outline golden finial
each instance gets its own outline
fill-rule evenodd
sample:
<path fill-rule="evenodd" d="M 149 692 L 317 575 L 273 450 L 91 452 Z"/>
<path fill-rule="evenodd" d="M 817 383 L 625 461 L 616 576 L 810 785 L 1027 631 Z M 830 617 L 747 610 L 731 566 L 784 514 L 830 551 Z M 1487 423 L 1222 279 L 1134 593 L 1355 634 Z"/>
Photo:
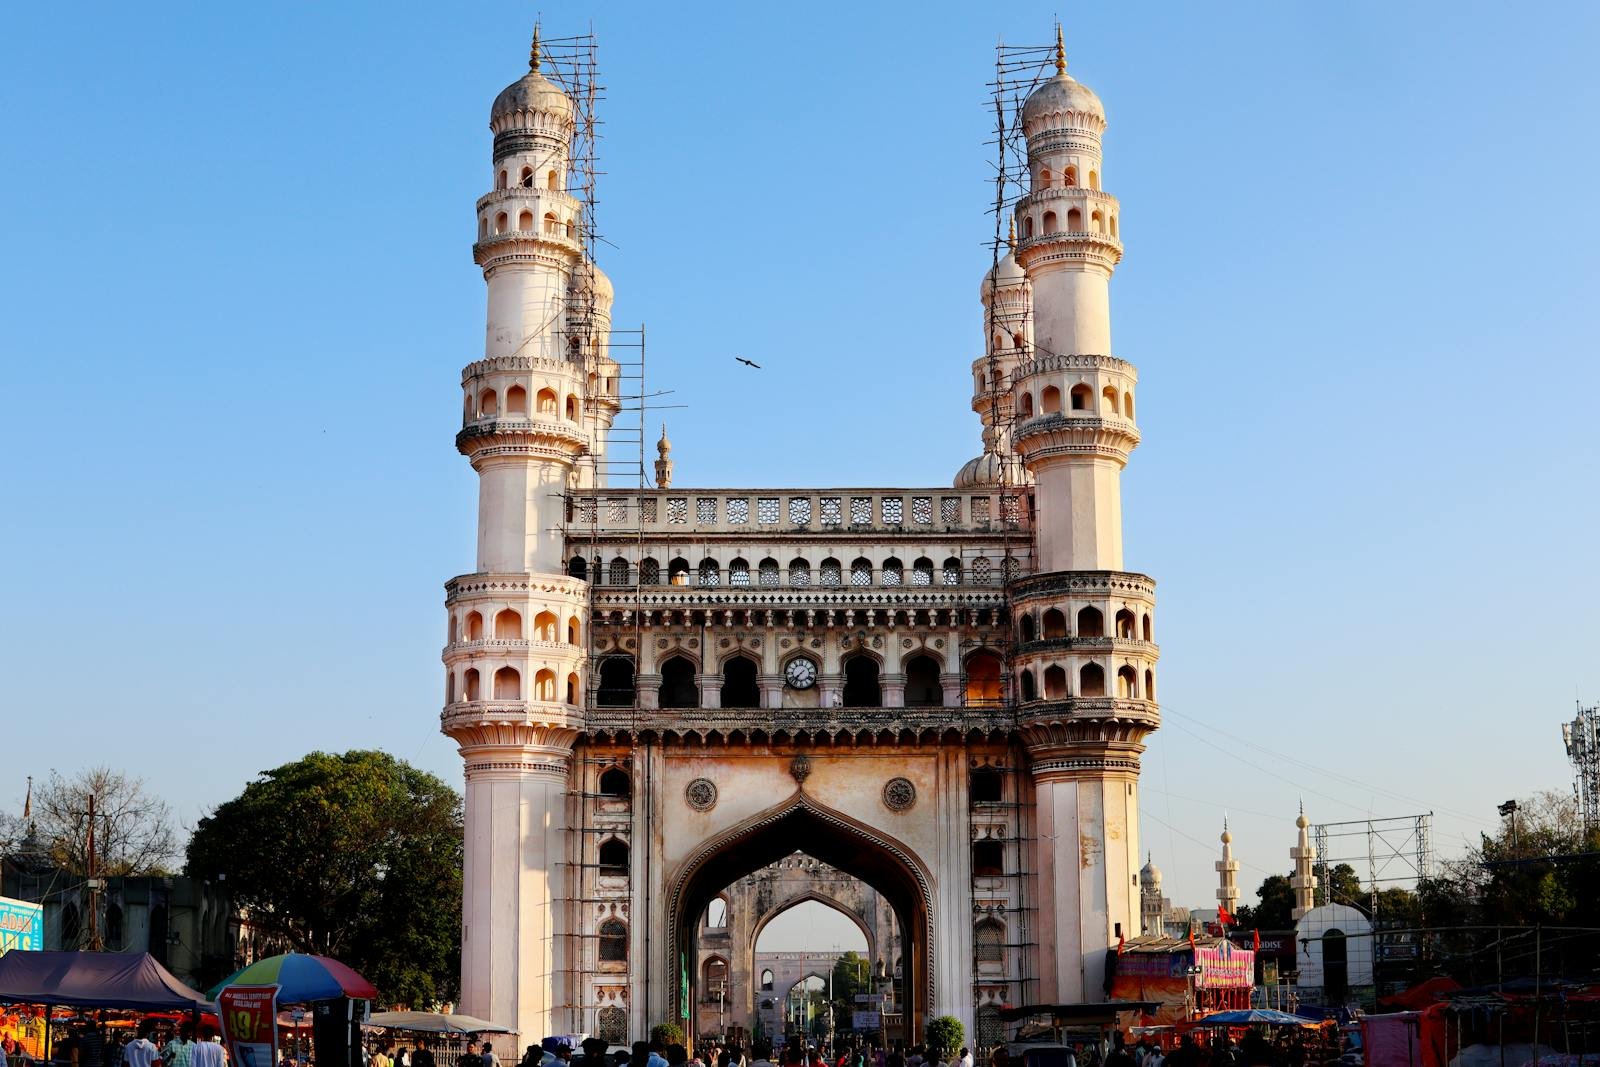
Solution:
<path fill-rule="evenodd" d="M 530 52 L 529 67 L 531 71 L 539 72 L 541 64 L 540 31 L 538 24 L 536 23 L 534 30 Z"/>
<path fill-rule="evenodd" d="M 1015 253 L 1016 247 L 1015 218 L 1013 215 L 1009 221 L 1007 243 L 1011 253 Z"/>
<path fill-rule="evenodd" d="M 1067 68 L 1062 27 L 1057 23 L 1055 64 L 1058 75 L 1065 74 Z"/>

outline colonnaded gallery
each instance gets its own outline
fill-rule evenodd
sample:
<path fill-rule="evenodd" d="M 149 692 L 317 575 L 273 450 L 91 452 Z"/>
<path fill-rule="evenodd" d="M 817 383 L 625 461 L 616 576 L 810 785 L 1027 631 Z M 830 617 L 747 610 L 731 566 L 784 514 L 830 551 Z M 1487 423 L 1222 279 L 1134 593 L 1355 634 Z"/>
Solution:
<path fill-rule="evenodd" d="M 981 1047 L 994 1039 L 998 1005 L 1102 1000 L 1107 949 L 1140 932 L 1138 781 L 1143 740 L 1156 726 L 1153 579 L 1123 568 L 1119 476 L 1137 442 L 1135 367 L 1111 353 L 1108 285 L 1121 254 L 1118 201 L 1104 190 L 1102 102 L 1068 73 L 1058 37 L 1017 99 L 1018 193 L 999 208 L 1007 224 L 976 296 L 971 405 L 982 423 L 982 451 L 945 486 L 852 488 L 680 488 L 663 432 L 652 478 L 608 476 L 622 420 L 643 421 L 643 392 L 611 321 L 613 287 L 593 263 L 592 170 L 576 146 L 592 134 L 593 93 L 558 68 L 557 44 L 535 40 L 528 71 L 493 100 L 491 189 L 478 200 L 474 255 L 489 288 L 485 354 L 462 371 L 463 423 L 455 441 L 480 481 L 476 569 L 448 581 L 444 729 L 466 762 L 466 841 L 461 1010 L 517 1027 L 522 1044 L 556 1032 L 636 1039 L 663 1019 L 706 1033 L 708 1003 L 719 1024 L 757 1027 L 777 971 L 756 972 L 755 937 L 771 917 L 805 899 L 835 905 L 861 927 L 890 1035 L 917 1039 L 933 1015 L 958 1015 Z"/>

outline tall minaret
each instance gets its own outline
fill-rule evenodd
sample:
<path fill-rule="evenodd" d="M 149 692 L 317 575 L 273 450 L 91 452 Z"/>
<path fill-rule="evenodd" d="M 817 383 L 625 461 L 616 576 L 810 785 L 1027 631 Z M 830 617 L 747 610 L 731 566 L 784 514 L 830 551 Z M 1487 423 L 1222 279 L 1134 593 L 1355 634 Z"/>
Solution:
<path fill-rule="evenodd" d="M 482 267 L 488 292 L 486 356 L 463 369 L 464 422 L 455 442 L 480 477 L 476 571 L 447 582 L 446 702 L 441 728 L 457 742 L 465 763 L 465 836 L 461 1002 L 463 1012 L 513 1025 L 526 1040 L 576 1029 L 567 988 L 566 800 L 573 745 L 583 720 L 587 583 L 563 573 L 562 500 L 582 457 L 594 453 L 596 420 L 589 403 L 603 374 L 605 353 L 592 343 L 592 322 L 609 320 L 610 286 L 585 260 L 578 238 L 580 203 L 566 191 L 575 108 L 565 92 L 542 75 L 537 29 L 527 74 L 497 96 L 489 116 L 493 139 L 492 190 L 479 199 L 475 261 Z M 592 291 L 574 301 L 574 279 Z"/>
<path fill-rule="evenodd" d="M 1020 363 L 1032 352 L 1032 286 L 1016 258 L 1015 223 L 1012 219 L 1006 253 L 983 277 L 979 293 L 984 315 L 985 354 L 972 363 L 974 386 L 972 406 L 982 422 L 983 453 L 960 468 L 953 485 L 963 489 L 1002 485 L 1021 487 L 1031 482 L 1031 477 L 1018 461 L 1009 431 L 1014 417 L 1011 386 Z"/>
<path fill-rule="evenodd" d="M 1296 922 L 1314 906 L 1317 878 L 1314 872 L 1316 850 L 1311 842 L 1308 830 L 1310 824 L 1304 812 L 1303 803 L 1296 821 L 1297 831 L 1297 844 L 1289 850 L 1294 867 L 1290 882 L 1294 897 L 1294 905 L 1291 915 Z"/>
<path fill-rule="evenodd" d="M 1239 896 L 1237 879 L 1240 863 L 1233 856 L 1231 845 L 1232 837 L 1225 820 L 1220 840 L 1222 845 L 1221 858 L 1213 865 L 1219 876 L 1219 885 L 1215 893 L 1221 909 L 1231 915 L 1236 915 Z"/>
<path fill-rule="evenodd" d="M 1077 1002 L 1102 997 L 1106 948 L 1141 928 L 1137 778 L 1144 737 L 1160 724 L 1155 696 L 1154 583 L 1147 575 L 1123 573 L 1119 474 L 1140 437 L 1133 420 L 1134 367 L 1111 354 L 1108 283 L 1121 254 L 1117 201 L 1102 191 L 1104 111 L 1097 95 L 1067 74 L 1065 51 L 1058 28 L 1055 73 L 1028 96 L 1021 113 L 1029 170 L 1028 189 L 1014 208 L 1020 237 L 1015 256 L 1031 287 L 1032 343 L 1012 382 L 1016 449 L 1034 482 L 1035 574 L 1009 587 L 1013 614 L 1024 636 L 1013 658 L 1021 700 L 1018 725 L 1029 752 L 1041 846 L 1035 859 L 1040 891 L 1040 1002 Z"/>

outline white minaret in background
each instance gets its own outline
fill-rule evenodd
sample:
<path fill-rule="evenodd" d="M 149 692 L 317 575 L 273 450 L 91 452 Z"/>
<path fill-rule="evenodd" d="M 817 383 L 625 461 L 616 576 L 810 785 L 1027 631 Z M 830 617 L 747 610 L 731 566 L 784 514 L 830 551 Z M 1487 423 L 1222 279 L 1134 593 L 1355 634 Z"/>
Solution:
<path fill-rule="evenodd" d="M 1017 459 L 1009 431 L 1014 414 L 1011 386 L 1018 368 L 1033 350 L 1032 286 L 1016 258 L 1015 223 L 1012 219 L 1006 254 L 984 276 L 980 286 L 980 301 L 984 310 L 985 354 L 972 363 L 974 386 L 972 406 L 982 422 L 983 454 L 966 463 L 954 478 L 954 486 L 961 489 L 1003 485 L 1024 487 L 1032 478 Z"/>
<path fill-rule="evenodd" d="M 1290 880 L 1295 902 L 1291 915 L 1297 921 L 1314 906 L 1317 880 L 1314 870 L 1316 851 L 1310 840 L 1309 823 L 1302 806 L 1296 821 L 1297 831 L 1297 844 L 1289 850 L 1294 870 Z"/>
<path fill-rule="evenodd" d="M 527 1041 L 573 1029 L 577 1021 L 557 1007 L 569 1005 L 565 876 L 570 858 L 565 811 L 573 744 L 583 723 L 587 582 L 566 574 L 561 526 L 566 488 L 599 481 L 604 433 L 617 409 L 616 369 L 605 348 L 612 294 L 610 282 L 586 259 L 581 241 L 582 205 L 568 190 L 575 110 L 567 95 L 541 73 L 537 30 L 527 74 L 501 92 L 492 105 L 492 190 L 478 200 L 475 257 L 488 287 L 485 356 L 462 370 L 463 424 L 455 442 L 480 477 L 476 571 L 448 582 L 447 682 L 442 729 L 457 742 L 465 763 L 465 840 L 461 1011 L 513 1026 Z"/>
<path fill-rule="evenodd" d="M 1014 208 L 1019 239 L 1014 256 L 1032 297 L 1024 352 L 1016 361 L 1010 397 L 1015 413 L 1014 447 L 1034 483 L 1035 574 L 1010 586 L 1013 616 L 1021 629 L 1015 657 L 1020 731 L 1028 747 L 1040 846 L 1035 860 L 1040 892 L 1040 1003 L 1080 1002 L 1102 997 L 1107 947 L 1143 929 L 1139 869 L 1138 776 L 1144 737 L 1160 724 L 1155 695 L 1154 582 L 1144 575 L 1124 573 L 1119 476 L 1140 436 L 1133 420 L 1136 369 L 1111 354 L 1108 284 L 1121 253 L 1118 201 L 1102 191 L 1104 111 L 1096 94 L 1069 75 L 1058 28 L 1055 73 L 1032 92 L 1022 106 L 1021 123 L 1027 146 L 1028 186 Z M 994 300 L 1022 288 L 1009 276 L 996 279 Z M 992 336 L 990 345 L 1017 339 Z"/>
<path fill-rule="evenodd" d="M 1231 845 L 1232 837 L 1225 820 L 1224 828 L 1220 837 L 1222 846 L 1221 857 L 1214 865 L 1219 875 L 1219 884 L 1216 894 L 1219 905 L 1230 915 L 1236 915 L 1239 896 L 1237 879 L 1240 863 L 1233 856 Z"/>

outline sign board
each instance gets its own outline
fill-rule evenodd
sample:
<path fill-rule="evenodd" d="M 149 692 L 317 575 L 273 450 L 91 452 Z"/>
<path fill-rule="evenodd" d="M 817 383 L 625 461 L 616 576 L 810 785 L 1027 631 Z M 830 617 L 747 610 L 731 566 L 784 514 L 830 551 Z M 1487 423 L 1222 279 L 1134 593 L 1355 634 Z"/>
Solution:
<path fill-rule="evenodd" d="M 885 1000 L 885 994 L 873 994 L 859 993 L 854 995 L 854 1002 L 858 1004 L 882 1004 Z"/>
<path fill-rule="evenodd" d="M 0 896 L 0 955 L 12 949 L 39 950 L 44 949 L 43 932 L 43 905 Z"/>
<path fill-rule="evenodd" d="M 854 1011 L 852 1015 L 852 1029 L 858 1032 L 881 1030 L 881 1014 L 876 1011 Z"/>
<path fill-rule="evenodd" d="M 233 1067 L 277 1067 L 277 994 L 280 986 L 246 986 L 232 985 L 223 989 L 217 997 L 218 1013 L 223 1032 L 224 1044 Z"/>

